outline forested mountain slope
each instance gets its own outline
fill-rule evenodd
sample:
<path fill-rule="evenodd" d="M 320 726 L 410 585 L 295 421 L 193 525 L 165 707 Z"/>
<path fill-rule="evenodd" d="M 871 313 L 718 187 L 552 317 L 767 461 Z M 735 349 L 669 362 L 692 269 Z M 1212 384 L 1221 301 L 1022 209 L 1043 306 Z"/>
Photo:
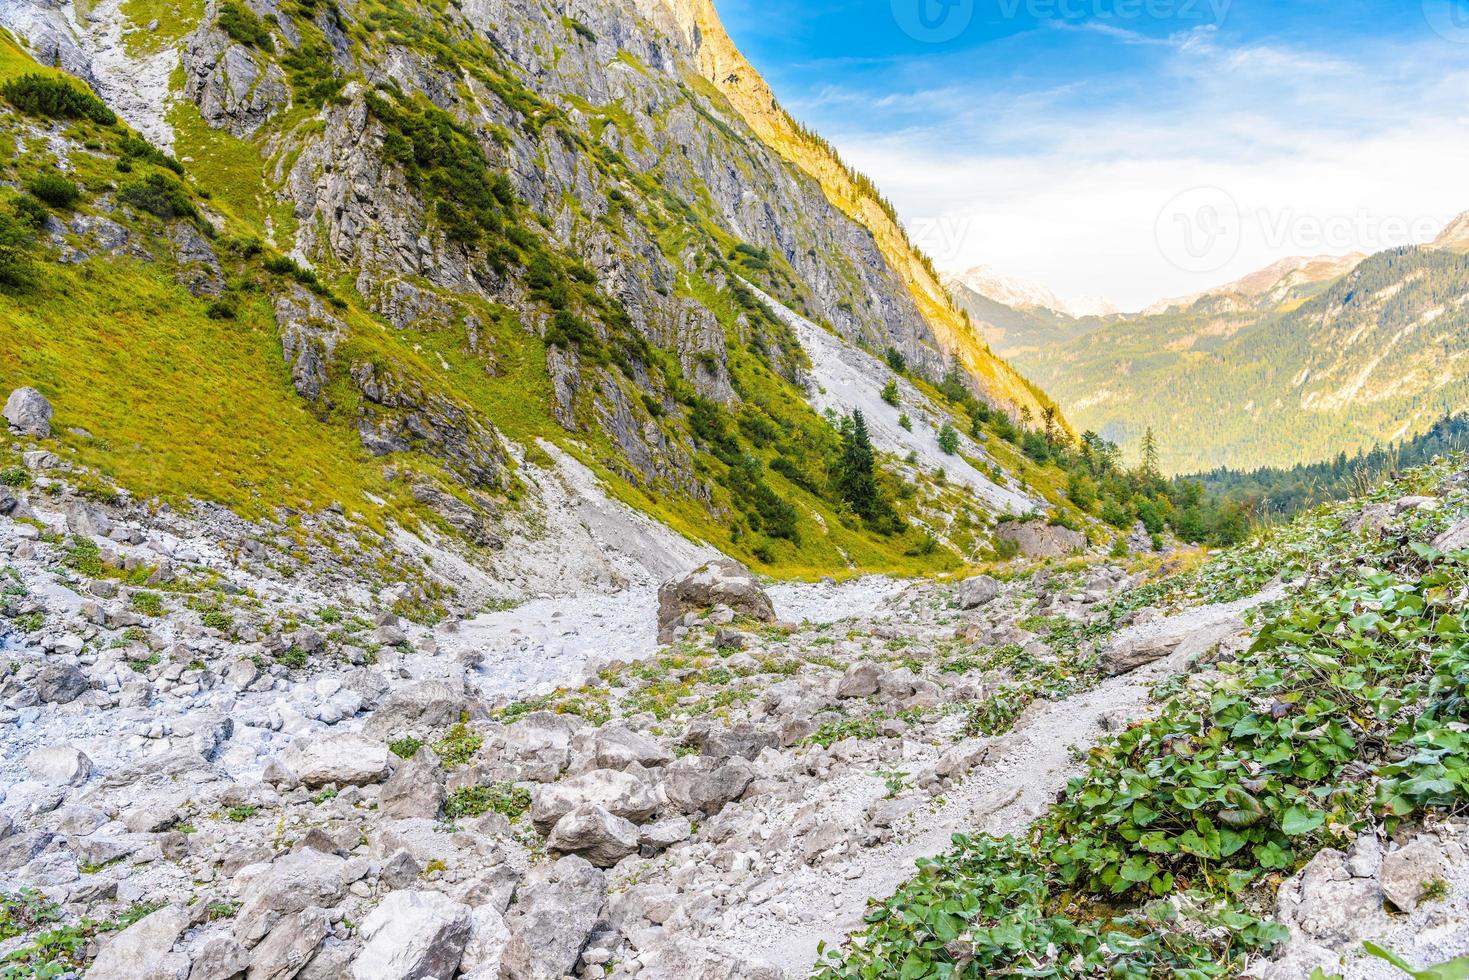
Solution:
<path fill-rule="evenodd" d="M 1260 281 L 1206 294 L 1189 304 L 1146 316 L 1076 323 L 1072 334 L 1051 324 L 1007 332 L 1000 348 L 1056 396 L 1077 428 L 1099 432 L 1135 455 L 1149 427 L 1159 439 L 1163 469 L 1174 474 L 1224 467 L 1243 469 L 1313 462 L 1418 435 L 1443 416 L 1463 408 L 1469 395 L 1469 260 L 1444 244 L 1385 252 L 1353 264 L 1345 274 L 1331 261 L 1272 269 L 1283 276 L 1267 288 Z"/>

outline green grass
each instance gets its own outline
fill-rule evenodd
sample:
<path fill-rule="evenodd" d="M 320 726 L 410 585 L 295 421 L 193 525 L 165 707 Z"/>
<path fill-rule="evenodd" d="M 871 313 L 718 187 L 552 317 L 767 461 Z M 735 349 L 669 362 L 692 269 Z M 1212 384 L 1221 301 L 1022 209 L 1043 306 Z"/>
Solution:
<path fill-rule="evenodd" d="M 124 35 L 124 45 L 130 55 L 134 57 L 156 53 L 175 45 L 202 22 L 205 10 L 204 0 L 123 0 L 120 9 L 132 27 Z"/>
<path fill-rule="evenodd" d="M 138 495 L 179 502 L 191 497 L 215 500 L 247 516 L 262 516 L 280 504 L 313 509 L 338 499 L 363 508 L 362 491 L 389 492 L 352 431 L 318 421 L 292 389 L 269 308 L 260 298 L 243 304 L 234 322 L 209 319 L 206 303 L 189 295 L 158 268 L 129 258 L 49 267 L 42 287 L 25 297 L 0 295 L 0 313 L 12 342 L 0 349 L 0 387 L 36 386 L 52 400 L 57 414 L 57 432 L 81 463 L 99 468 Z M 91 440 L 69 434 L 70 428 L 86 429 Z"/>

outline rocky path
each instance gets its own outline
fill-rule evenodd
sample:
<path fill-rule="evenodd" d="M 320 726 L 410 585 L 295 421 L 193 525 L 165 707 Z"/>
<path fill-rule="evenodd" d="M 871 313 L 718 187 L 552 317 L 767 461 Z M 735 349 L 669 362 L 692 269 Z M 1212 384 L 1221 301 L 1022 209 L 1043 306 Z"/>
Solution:
<path fill-rule="evenodd" d="M 1014 732 L 973 747 L 983 758 L 964 781 L 940 798 L 938 804 L 905 818 L 906 829 L 890 844 L 857 852 L 848 863 L 830 870 L 806 868 L 782 880 L 732 928 L 727 942 L 740 956 L 773 964 L 792 977 L 805 976 L 816 962 L 818 944 L 834 947 L 861 925 L 869 896 L 887 897 L 912 876 L 916 860 L 948 851 L 953 835 L 962 833 L 1021 834 L 1080 770 L 1079 760 L 1105 730 L 1115 730 L 1150 713 L 1149 689 L 1156 681 L 1188 669 L 1193 661 L 1239 630 L 1241 614 L 1279 595 L 1275 590 L 1233 603 L 1202 607 L 1124 631 L 1113 642 L 1120 645 L 1143 639 L 1178 643 L 1172 655 L 1134 672 L 1107 680 L 1092 690 L 1065 701 L 1034 706 Z M 849 813 L 853 822 L 861 821 L 861 813 Z"/>

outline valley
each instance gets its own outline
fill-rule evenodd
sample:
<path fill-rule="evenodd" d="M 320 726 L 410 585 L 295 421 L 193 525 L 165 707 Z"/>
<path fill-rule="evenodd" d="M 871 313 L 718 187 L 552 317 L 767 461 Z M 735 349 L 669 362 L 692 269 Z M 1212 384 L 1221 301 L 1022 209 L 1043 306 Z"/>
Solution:
<path fill-rule="evenodd" d="M 1463 418 L 1466 219 L 1428 248 L 1296 262 L 1131 317 L 978 268 L 946 280 L 876 184 L 785 110 L 706 0 L 462 0 L 18 0 L 0 5 L 0 975 L 6 980 L 975 980 L 997 976 L 1344 980 L 1461 975 L 1469 948 L 1469 746 L 1464 743 L 1469 545 L 1469 426 Z"/>
<path fill-rule="evenodd" d="M 1367 256 L 1287 260 L 1208 293 L 1156 304 L 1141 314 L 1075 319 L 1040 307 L 1012 310 L 952 279 L 958 300 L 996 349 L 1056 397 L 1078 429 L 1095 431 L 1135 454 L 1148 428 L 1160 439 L 1163 470 L 1171 474 L 1197 474 L 1221 467 L 1242 470 L 1309 463 L 1407 440 L 1465 406 L 1464 340 L 1465 262 L 1452 228 L 1434 245 Z"/>

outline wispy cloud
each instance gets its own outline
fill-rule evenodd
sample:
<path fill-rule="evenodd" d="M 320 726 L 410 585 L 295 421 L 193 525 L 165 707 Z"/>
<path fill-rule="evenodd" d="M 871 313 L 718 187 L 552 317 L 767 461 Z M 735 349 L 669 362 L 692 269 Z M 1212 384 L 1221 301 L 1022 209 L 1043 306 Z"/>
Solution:
<path fill-rule="evenodd" d="M 1462 179 L 1469 157 L 1462 52 L 1431 44 L 1382 46 L 1348 56 L 1268 43 L 1229 45 L 1213 30 L 1201 29 L 1145 41 L 1156 60 L 1135 76 L 1072 80 L 1040 87 L 975 86 L 953 76 L 931 86 L 934 64 L 914 73 L 914 85 L 874 100 L 861 88 L 830 84 L 805 108 L 862 122 L 832 134 L 849 159 L 876 178 L 911 226 L 948 228 L 942 241 L 925 242 L 941 265 L 958 268 L 980 263 L 1045 282 L 1064 295 L 1106 295 L 1123 307 L 1140 307 L 1162 296 L 1188 293 L 1259 268 L 1286 255 L 1390 247 L 1469 206 Z M 1170 199 L 1199 185 L 1220 188 L 1238 202 L 1244 221 L 1237 255 L 1219 268 L 1201 272 L 1179 268 L 1158 248 L 1155 224 Z M 1135 33 L 1104 26 L 1087 29 L 1114 44 L 1137 46 Z M 1331 236 L 1306 233 L 1317 226 L 1334 230 Z"/>

